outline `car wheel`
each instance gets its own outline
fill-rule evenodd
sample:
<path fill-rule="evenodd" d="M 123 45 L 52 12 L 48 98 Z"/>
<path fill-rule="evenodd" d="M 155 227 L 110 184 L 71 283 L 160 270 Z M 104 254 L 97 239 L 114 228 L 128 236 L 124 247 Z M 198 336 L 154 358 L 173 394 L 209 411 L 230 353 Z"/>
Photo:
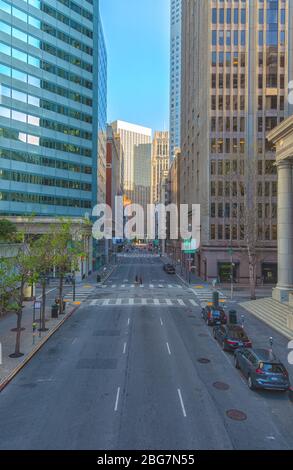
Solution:
<path fill-rule="evenodd" d="M 235 368 L 237 369 L 241 369 L 240 368 L 237 356 L 235 356 L 234 359 Z"/>
<path fill-rule="evenodd" d="M 250 389 L 250 390 L 254 390 L 255 389 L 251 376 L 249 376 L 248 379 L 248 385 Z"/>

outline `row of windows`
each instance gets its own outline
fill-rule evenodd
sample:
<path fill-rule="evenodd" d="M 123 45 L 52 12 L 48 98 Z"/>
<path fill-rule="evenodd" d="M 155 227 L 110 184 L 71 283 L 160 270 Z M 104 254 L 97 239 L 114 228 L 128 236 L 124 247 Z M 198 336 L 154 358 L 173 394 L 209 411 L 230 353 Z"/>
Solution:
<path fill-rule="evenodd" d="M 2 85 L 1 90 L 2 97 L 3 96 L 43 109 L 58 113 L 71 118 L 88 123 L 92 123 L 92 118 L 90 115 L 83 113 L 71 108 L 54 103 L 52 101 L 44 100 L 40 98 L 14 89 L 6 86 Z"/>
<path fill-rule="evenodd" d="M 57 38 L 62 41 L 72 46 L 73 47 L 82 51 L 89 55 L 93 56 L 93 49 L 75 38 L 66 34 L 66 33 L 62 32 L 57 29 L 46 23 L 42 22 L 41 25 L 41 30 L 52 36 Z"/>
<path fill-rule="evenodd" d="M 2 53 L 9 56 L 28 64 L 58 76 L 67 80 L 78 84 L 87 88 L 92 89 L 92 82 L 59 67 L 40 59 L 36 57 L 9 46 L 3 43 L 0 43 L 0 53 Z"/>
<path fill-rule="evenodd" d="M 246 53 L 244 52 L 237 53 L 236 51 L 232 53 L 230 52 L 223 53 L 225 52 L 214 52 L 216 51 L 212 52 L 212 66 L 216 66 L 218 65 L 220 67 L 225 66 L 229 67 L 232 65 L 235 67 L 245 67 L 246 65 Z"/>
<path fill-rule="evenodd" d="M 245 30 L 237 31 L 239 30 L 232 31 L 226 30 L 228 31 L 221 31 L 217 32 L 216 30 L 212 31 L 212 45 L 215 46 L 218 44 L 221 46 L 225 45 L 229 47 L 233 44 L 235 46 L 239 46 L 239 45 L 243 47 L 246 45 L 246 32 Z"/>
<path fill-rule="evenodd" d="M 232 138 L 234 139 L 227 138 L 225 139 L 221 138 L 217 139 L 212 137 L 211 142 L 211 153 L 214 154 L 224 154 L 222 153 L 231 154 L 229 153 L 238 154 L 236 153 L 244 154 L 246 145 L 245 144 L 245 139 L 241 138 L 242 139 Z"/>
<path fill-rule="evenodd" d="M 42 11 L 46 13 L 54 18 L 70 27 L 92 39 L 93 37 L 93 32 L 81 24 L 73 20 L 59 11 L 46 4 L 42 1 Z"/>
<path fill-rule="evenodd" d="M 239 96 L 237 95 L 233 96 L 227 95 L 225 101 L 226 110 L 231 110 L 231 106 L 234 111 L 239 111 L 237 110 L 244 111 L 245 109 L 245 96 L 243 95 Z M 216 96 L 217 95 L 212 95 L 211 100 L 211 109 L 214 110 L 224 110 L 224 97 L 220 95 Z"/>
<path fill-rule="evenodd" d="M 53 140 L 47 138 L 25 133 L 20 131 L 0 127 L 0 137 L 1 137 L 41 147 L 48 148 L 54 150 L 76 154 L 91 158 L 92 154 L 90 149 L 85 148 L 75 145 Z"/>
<path fill-rule="evenodd" d="M 233 197 L 244 196 L 245 190 L 243 182 L 234 181 L 234 182 L 218 180 L 219 181 L 211 181 L 210 186 L 210 193 L 211 197 L 226 197 L 228 198 Z M 277 197 L 277 181 L 267 181 L 265 182 L 258 182 L 257 187 L 257 197 Z"/>
<path fill-rule="evenodd" d="M 237 219 L 238 217 L 243 218 L 244 205 L 236 203 L 230 204 L 232 203 L 225 203 L 219 202 L 221 203 L 211 203 L 210 214 L 211 218 L 230 218 Z M 266 218 L 270 218 L 277 219 L 277 203 L 260 203 L 257 205 L 258 215 L 259 219 Z"/>
<path fill-rule="evenodd" d="M 0 192 L 0 202 L 3 201 L 11 202 L 26 203 L 49 205 L 69 207 L 82 208 L 91 208 L 91 201 L 85 200 L 65 198 L 50 196 L 35 194 L 22 193 L 14 192 L 6 192 L 2 191 L 4 192 Z"/>
<path fill-rule="evenodd" d="M 6 180 L 16 182 L 46 186 L 50 186 L 63 188 L 68 189 L 85 191 L 90 192 L 92 188 L 91 184 L 78 181 L 69 180 L 65 179 L 61 179 L 44 176 L 20 172 L 5 170 L 0 169 L 0 180 Z"/>
<path fill-rule="evenodd" d="M 12 68 L 0 63 L 0 73 L 6 76 L 20 81 L 36 87 L 41 88 L 69 99 L 76 102 L 92 107 L 92 100 L 89 98 L 72 91 L 69 89 L 59 86 L 54 83 L 43 80 L 14 68 Z"/>
<path fill-rule="evenodd" d="M 224 225 L 220 224 L 218 225 L 212 224 L 210 228 L 210 234 L 211 240 L 244 240 L 245 236 L 245 230 L 244 225 Z M 264 226 L 259 224 L 258 229 L 257 237 L 259 241 L 272 241 L 270 240 L 277 241 L 277 225 L 273 224 Z"/>
<path fill-rule="evenodd" d="M 244 160 L 240 160 L 239 165 L 237 160 L 211 160 L 210 166 L 210 170 L 211 176 L 226 176 L 236 174 L 240 175 L 244 175 Z M 275 160 L 261 160 L 257 162 L 257 171 L 259 176 L 263 175 L 268 176 L 277 175 L 277 169 L 275 164 Z"/>
<path fill-rule="evenodd" d="M 227 7 L 225 11 L 223 7 L 219 9 L 213 7 L 212 12 L 212 23 L 215 24 L 231 24 L 232 22 L 232 9 Z M 239 10 L 238 8 L 234 8 L 233 13 L 233 23 L 236 25 L 240 24 L 239 23 L 239 16 L 240 18 L 240 23 L 242 24 L 246 24 L 246 10 L 247 9 L 243 8 Z"/>
<path fill-rule="evenodd" d="M 59 160 L 25 152 L 21 152 L 4 149 L 0 149 L 0 158 L 16 161 L 24 163 L 53 168 L 60 170 L 86 174 L 92 174 L 92 168 L 89 166 L 80 165 L 67 161 Z"/>
<path fill-rule="evenodd" d="M 17 8 L 12 7 L 12 11 L 10 5 L 2 0 L 0 0 L 0 10 L 4 11 L 10 14 L 10 10 L 12 13 L 12 16 L 17 18 L 26 23 L 33 26 L 38 29 L 43 31 L 80 50 L 90 55 L 93 55 L 93 49 L 69 35 L 63 32 L 48 24 L 41 21 L 35 17 L 25 13 Z"/>
<path fill-rule="evenodd" d="M 93 21 L 93 17 L 92 13 L 78 5 L 70 0 L 59 0 L 59 2 L 63 4 L 70 9 L 75 12 L 82 16 L 90 21 Z"/>
<path fill-rule="evenodd" d="M 219 73 L 219 74 L 214 73 L 211 77 L 211 87 L 214 89 L 218 88 L 223 90 L 224 86 L 228 89 L 232 87 L 234 89 L 239 89 L 237 88 L 245 89 L 246 85 L 246 78 L 245 74 L 232 74 L 228 73 L 224 75 L 223 73 Z M 224 79 L 225 76 L 225 81 Z"/>
<path fill-rule="evenodd" d="M 47 4 L 42 1 L 41 6 L 39 2 L 36 4 L 36 0 L 29 0 L 28 4 L 29 3 L 56 19 L 90 38 L 93 38 L 93 32 L 79 23 L 73 20 L 59 11 L 51 7 Z M 39 20 L 14 7 L 6 2 L 2 0 L 0 0 L 0 11 L 3 11 L 18 18 L 20 20 L 33 25 L 35 24 L 38 29 L 38 23 Z"/>
<path fill-rule="evenodd" d="M 229 118 L 231 117 L 222 118 L 224 117 L 217 117 L 219 118 L 213 117 L 211 119 L 211 131 L 214 132 L 218 131 L 219 132 L 245 132 L 245 117 L 241 117 L 239 118 L 235 116 L 236 117 Z M 230 109 L 230 105 L 229 108 L 227 109 Z"/>
<path fill-rule="evenodd" d="M 12 27 L 6 23 L 0 20 L 0 30 L 6 34 L 36 48 L 44 51 L 67 62 L 91 73 L 92 73 L 93 69 L 92 65 L 82 60 L 76 56 L 74 56 L 69 53 L 35 37 L 22 31 L 17 28 Z"/>
<path fill-rule="evenodd" d="M 0 116 L 42 128 L 48 129 L 68 135 L 88 140 L 92 140 L 92 133 L 76 128 L 69 127 L 63 124 L 54 121 L 18 111 L 2 106 L 0 106 Z"/>

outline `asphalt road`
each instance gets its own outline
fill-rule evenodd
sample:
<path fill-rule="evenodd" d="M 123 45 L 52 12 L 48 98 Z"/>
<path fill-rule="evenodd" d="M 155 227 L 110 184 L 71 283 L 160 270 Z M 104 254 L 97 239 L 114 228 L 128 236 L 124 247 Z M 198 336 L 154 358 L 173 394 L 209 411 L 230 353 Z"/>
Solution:
<path fill-rule="evenodd" d="M 165 274 L 159 258 L 137 257 L 122 257 L 122 262 L 103 288 L 99 288 L 63 326 L 0 395 L 0 410 L 1 424 L 0 449 L 122 449 L 157 450 L 238 449 L 293 449 L 292 423 L 293 407 L 285 393 L 252 392 L 238 371 L 234 368 L 232 357 L 223 352 L 200 317 L 200 308 L 195 295 L 175 276 Z M 247 315 L 247 328 L 252 335 L 257 334 L 263 342 L 270 331 L 260 322 Z M 227 415 L 228 410 L 239 410 L 247 416 L 244 421 L 231 420 Z M 286 340 L 279 336 L 276 345 L 282 354 L 286 355 Z M 136 275 L 143 278 L 143 287 L 133 286 Z M 213 385 L 218 382 L 226 384 L 223 391 Z M 205 365 L 197 361 L 202 358 L 210 360 Z"/>

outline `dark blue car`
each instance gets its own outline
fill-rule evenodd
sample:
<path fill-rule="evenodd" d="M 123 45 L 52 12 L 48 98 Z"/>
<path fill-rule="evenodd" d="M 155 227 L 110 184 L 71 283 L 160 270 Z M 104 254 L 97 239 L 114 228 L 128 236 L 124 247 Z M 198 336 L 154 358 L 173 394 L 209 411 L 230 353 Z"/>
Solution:
<path fill-rule="evenodd" d="M 234 359 L 236 368 L 241 370 L 243 374 L 248 380 L 248 385 L 251 390 L 258 389 L 262 389 L 286 391 L 289 390 L 290 386 L 289 376 L 285 367 L 271 350 L 263 349 L 258 349 L 254 350 L 252 349 L 242 348 L 235 351 Z"/>

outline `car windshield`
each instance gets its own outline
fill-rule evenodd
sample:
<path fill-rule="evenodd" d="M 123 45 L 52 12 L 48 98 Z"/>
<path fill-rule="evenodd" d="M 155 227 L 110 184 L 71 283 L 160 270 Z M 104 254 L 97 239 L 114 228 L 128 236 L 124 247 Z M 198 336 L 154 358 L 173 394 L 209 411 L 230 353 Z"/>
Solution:
<path fill-rule="evenodd" d="M 270 373 L 280 374 L 284 374 L 285 373 L 285 369 L 283 365 L 281 364 L 277 364 L 265 363 L 261 365 L 261 369 L 265 372 Z"/>

